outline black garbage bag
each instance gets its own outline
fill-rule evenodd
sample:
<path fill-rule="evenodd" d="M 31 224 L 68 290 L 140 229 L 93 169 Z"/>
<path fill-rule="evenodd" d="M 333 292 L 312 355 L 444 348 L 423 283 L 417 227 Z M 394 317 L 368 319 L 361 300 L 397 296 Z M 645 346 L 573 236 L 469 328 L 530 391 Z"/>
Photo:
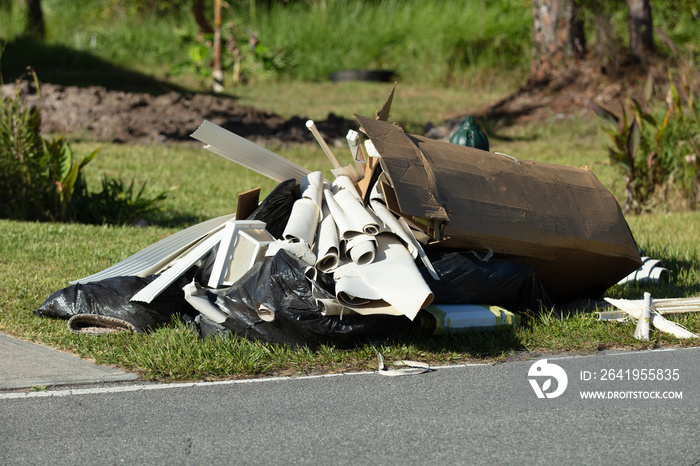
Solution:
<path fill-rule="evenodd" d="M 434 294 L 433 304 L 485 304 L 501 306 L 513 312 L 529 311 L 539 311 L 540 307 L 552 308 L 553 304 L 547 292 L 538 279 L 531 267 L 503 259 L 493 257 L 486 261 L 479 258 L 469 251 L 436 248 L 425 250 L 440 278 L 436 280 L 432 278 L 421 264 L 421 272 Z"/>
<path fill-rule="evenodd" d="M 299 261 L 283 249 L 272 257 L 266 257 L 259 261 L 223 296 L 208 292 L 210 302 L 229 315 L 223 323 L 217 324 L 203 316 L 197 317 L 203 336 L 221 333 L 224 329 L 248 339 L 293 346 L 306 346 L 314 348 L 322 344 L 352 345 L 363 339 L 385 338 L 411 323 L 407 318 L 392 316 L 362 316 L 355 314 L 340 316 L 322 316 L 321 307 L 312 296 L 311 283 L 304 274 L 304 270 Z M 261 306 L 267 310 L 267 320 L 262 318 L 258 312 Z M 274 319 L 270 321 L 270 314 L 274 314 Z"/>
<path fill-rule="evenodd" d="M 150 303 L 136 302 L 129 301 L 133 296 L 159 276 L 151 275 L 147 277 L 124 276 L 110 278 L 95 282 L 83 284 L 75 284 L 55 292 L 34 311 L 33 315 L 67 319 L 79 314 L 90 314 L 110 317 L 131 324 L 137 332 L 144 332 L 169 323 L 175 315 L 187 315 L 193 318 L 199 313 L 185 300 L 182 288 L 192 280 L 192 275 L 186 274 L 174 282 Z"/>
<path fill-rule="evenodd" d="M 249 216 L 247 220 L 259 220 L 266 223 L 266 229 L 271 235 L 277 239 L 282 239 L 284 230 L 288 222 L 294 202 L 300 198 L 299 185 L 295 179 L 291 179 L 281 183 L 263 200 L 255 211 Z"/>

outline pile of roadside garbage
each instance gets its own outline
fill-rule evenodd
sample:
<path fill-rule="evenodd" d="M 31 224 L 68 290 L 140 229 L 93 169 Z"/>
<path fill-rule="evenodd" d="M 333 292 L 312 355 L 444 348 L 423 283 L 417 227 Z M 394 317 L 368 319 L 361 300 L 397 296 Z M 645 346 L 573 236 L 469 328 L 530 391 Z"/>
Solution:
<path fill-rule="evenodd" d="M 288 345 L 351 344 L 360 339 L 383 337 L 412 326 L 435 334 L 516 324 L 523 312 L 536 312 L 582 298 L 600 299 L 604 291 L 642 266 L 642 260 L 618 203 L 590 170 L 518 159 L 511 156 L 409 134 L 387 120 L 394 91 L 374 119 L 356 115 L 358 130 L 346 135 L 352 163 L 342 166 L 310 120 L 307 124 L 333 165 L 333 181 L 206 121 L 191 135 L 211 151 L 276 180 L 279 185 L 261 201 L 259 187 L 239 194 L 235 213 L 198 224 L 174 234 L 100 272 L 78 280 L 49 297 L 33 314 L 67 319 L 74 332 L 148 331 L 177 317 L 194 324 L 203 337 L 231 333 L 254 340 Z"/>

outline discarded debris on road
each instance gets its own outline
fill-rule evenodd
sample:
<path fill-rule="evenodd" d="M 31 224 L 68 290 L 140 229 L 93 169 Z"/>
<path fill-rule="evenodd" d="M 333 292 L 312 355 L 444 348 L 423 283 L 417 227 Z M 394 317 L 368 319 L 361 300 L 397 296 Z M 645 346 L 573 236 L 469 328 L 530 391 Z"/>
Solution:
<path fill-rule="evenodd" d="M 321 343 L 350 343 L 360 338 L 384 336 L 410 325 L 418 325 L 433 334 L 517 324 L 523 310 L 535 311 L 582 298 L 600 298 L 604 291 L 643 265 L 640 255 L 617 201 L 588 169 L 534 162 L 405 133 L 399 126 L 387 122 L 393 92 L 375 119 L 356 115 L 359 132 L 351 131 L 346 135 L 353 163 L 342 165 L 310 120 L 307 124 L 331 162 L 333 181 L 206 121 L 191 135 L 211 151 L 278 181 L 277 187 L 261 202 L 258 188 L 240 194 L 235 214 L 209 220 L 177 233 L 96 274 L 75 281 L 46 300 L 34 314 L 69 319 L 69 327 L 75 332 L 100 332 L 126 329 L 143 332 L 170 321 L 175 314 L 194 324 L 203 336 L 231 332 L 247 338 L 282 344 L 315 346 Z"/>

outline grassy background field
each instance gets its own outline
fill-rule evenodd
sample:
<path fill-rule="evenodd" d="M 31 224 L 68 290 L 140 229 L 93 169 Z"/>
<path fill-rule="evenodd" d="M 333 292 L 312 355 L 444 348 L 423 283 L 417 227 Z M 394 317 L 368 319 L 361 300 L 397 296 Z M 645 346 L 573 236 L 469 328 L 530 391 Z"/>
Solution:
<path fill-rule="evenodd" d="M 376 350 L 370 343 L 348 351 L 326 346 L 314 352 L 249 342 L 238 337 L 200 340 L 193 330 L 178 322 L 145 335 L 128 334 L 93 336 L 71 334 L 63 321 L 35 317 L 30 313 L 52 293 L 68 285 L 69 280 L 92 274 L 189 225 L 234 211 L 236 194 L 260 185 L 265 196 L 275 183 L 193 145 L 128 146 L 73 138 L 73 151 L 85 155 L 98 146 L 101 152 L 86 169 L 89 183 L 98 183 L 102 173 L 139 179 L 155 192 L 174 188 L 149 227 L 143 228 L 0 221 L 0 331 L 60 348 L 103 364 L 113 364 L 157 380 L 202 380 L 280 374 L 297 374 L 376 368 Z M 418 26 L 407 2 L 384 1 L 376 12 L 367 1 L 363 11 L 351 9 L 354 2 L 309 2 L 292 16 L 281 10 L 264 17 L 262 11 L 241 8 L 237 24 L 253 26 L 262 39 L 288 61 L 280 76 L 256 75 L 257 83 L 227 90 L 243 103 L 272 110 L 283 116 L 302 115 L 319 119 L 332 112 L 348 119 L 355 113 L 372 116 L 391 90 L 387 84 L 326 82 L 325 76 L 337 68 L 392 67 L 401 75 L 390 119 L 419 134 L 428 120 L 435 124 L 503 97 L 515 90 L 526 74 L 529 45 L 529 9 L 515 1 L 473 2 L 456 12 L 453 2 L 419 2 L 429 5 Z M 172 64 L 182 59 L 194 27 L 188 16 L 159 18 L 108 8 L 105 2 L 45 0 L 49 39 L 41 45 L 18 36 L 17 11 L 2 13 L 3 74 L 7 79 L 20 72 L 18 53 L 34 52 L 40 79 L 53 82 L 113 85 L 126 73 L 140 73 L 133 86 L 153 85 L 152 78 L 166 79 Z M 521 328 L 438 337 L 410 333 L 376 345 L 386 359 L 415 359 L 435 364 L 468 361 L 499 361 L 525 351 L 597 351 L 603 349 L 642 349 L 673 345 L 699 345 L 699 340 L 681 341 L 654 330 L 648 343 L 633 339 L 634 324 L 599 322 L 591 312 L 574 312 L 559 320 L 546 313 L 526 317 Z M 562 118 L 554 114 L 545 122 L 502 129 L 489 135 L 492 149 L 515 157 L 590 168 L 620 201 L 624 187 L 618 171 L 608 164 L 605 136 L 589 113 Z M 643 253 L 662 260 L 673 274 L 671 284 L 656 286 L 615 286 L 607 292 L 609 297 L 639 299 L 647 290 L 656 298 L 700 295 L 700 216 L 694 212 L 669 213 L 660 211 L 627 219 Z M 315 144 L 268 148 L 312 170 L 322 169 L 329 175 L 327 159 Z M 668 30 L 678 40 L 698 26 L 682 17 Z M 200 79 L 192 71 L 171 79 L 169 85 L 197 87 Z M 700 333 L 700 316 L 678 317 L 678 322 Z M 377 50 L 353 54 L 343 50 L 366 50 L 373 46 Z M 697 52 L 697 43 L 687 40 L 689 50 Z M 457 61 L 470 65 L 443 68 Z M 346 151 L 338 148 L 336 156 L 349 157 Z M 450 58 L 456 48 L 464 55 Z M 386 24 L 370 18 L 390 18 Z"/>

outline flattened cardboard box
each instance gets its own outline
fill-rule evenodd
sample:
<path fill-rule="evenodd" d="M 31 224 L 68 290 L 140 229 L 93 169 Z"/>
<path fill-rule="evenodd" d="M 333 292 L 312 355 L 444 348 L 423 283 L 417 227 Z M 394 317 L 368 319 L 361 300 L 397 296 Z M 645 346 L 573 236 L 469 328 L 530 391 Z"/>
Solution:
<path fill-rule="evenodd" d="M 391 182 L 399 214 L 432 220 L 442 225 L 440 246 L 481 250 L 492 249 L 494 253 L 531 266 L 554 300 L 562 300 L 586 297 L 602 292 L 641 266 L 641 259 L 632 235 L 616 200 L 590 170 L 535 161 L 519 160 L 512 157 L 434 140 L 406 133 L 399 127 L 389 123 L 355 115 L 363 130 L 371 140 L 381 157 L 381 168 Z"/>

